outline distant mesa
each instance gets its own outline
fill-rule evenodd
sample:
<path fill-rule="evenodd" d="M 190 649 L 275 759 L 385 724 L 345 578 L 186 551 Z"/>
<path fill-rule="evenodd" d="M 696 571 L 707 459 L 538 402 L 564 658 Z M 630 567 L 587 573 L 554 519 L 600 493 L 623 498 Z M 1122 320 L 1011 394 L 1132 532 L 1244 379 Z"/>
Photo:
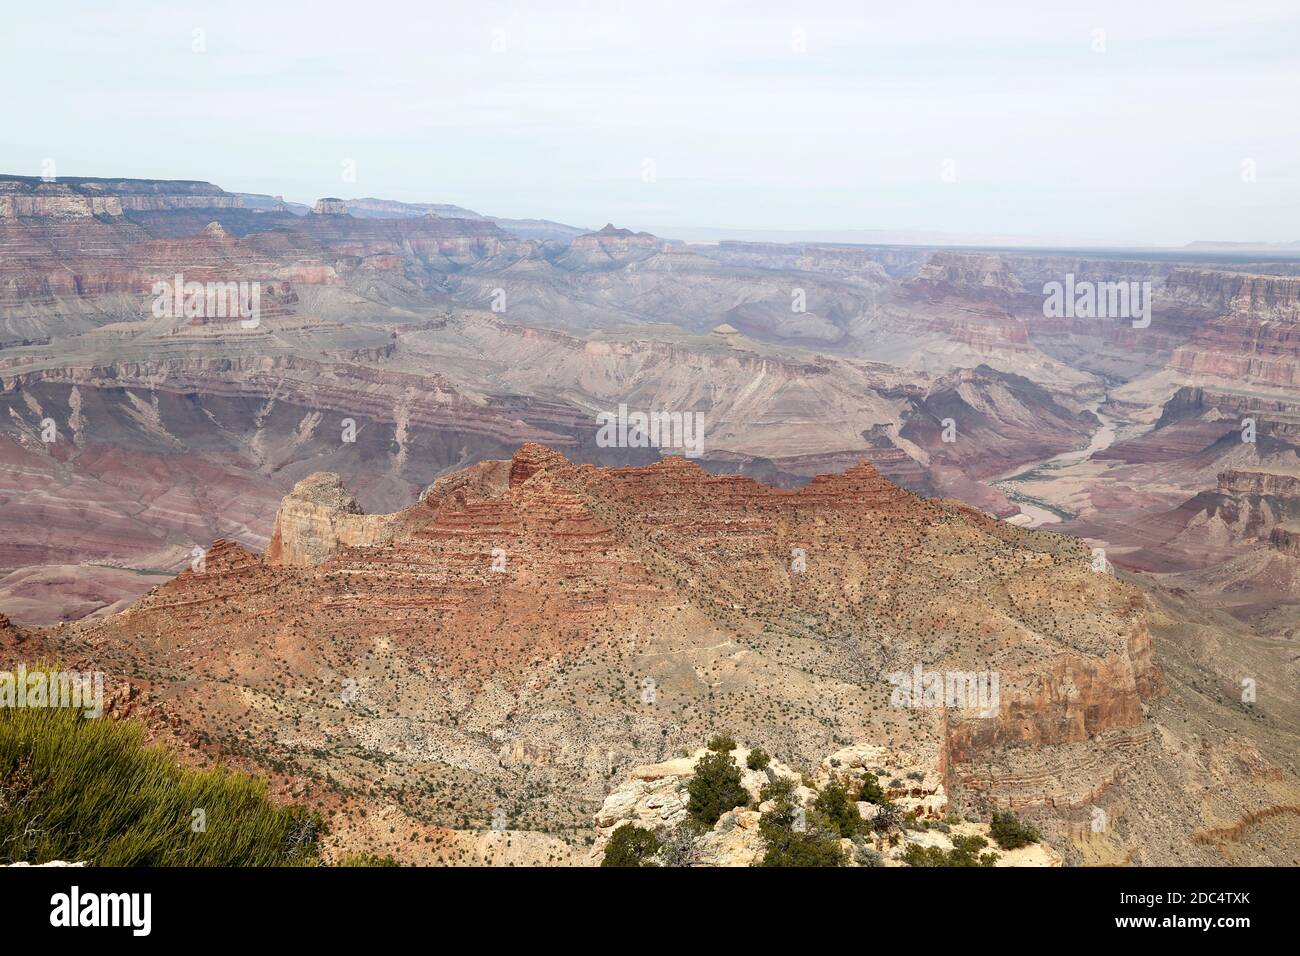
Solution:
<path fill-rule="evenodd" d="M 307 204 L 286 201 L 282 195 L 274 195 L 250 193 L 236 193 L 244 208 L 260 212 L 289 213 L 294 215 L 305 216 L 311 212 L 311 208 Z"/>
<path fill-rule="evenodd" d="M 586 234 L 590 236 L 596 236 L 604 238 L 616 238 L 627 239 L 634 238 L 658 240 L 653 234 L 648 232 L 637 232 L 624 228 L 617 227 L 611 222 L 607 222 L 605 226 L 597 232 Z"/>
<path fill-rule="evenodd" d="M 601 230 L 580 235 L 573 239 L 568 252 L 560 263 L 572 267 L 622 265 L 651 257 L 663 251 L 667 245 L 665 241 L 647 232 L 635 232 L 607 223 Z"/>
<path fill-rule="evenodd" d="M 313 214 L 320 215 L 350 215 L 347 202 L 341 199 L 333 197 L 326 197 L 318 200 L 313 207 Z"/>
<path fill-rule="evenodd" d="M 935 253 L 910 282 L 903 283 L 909 293 L 937 298 L 965 295 L 969 299 L 1005 304 L 1025 290 L 1014 274 L 1008 261 L 1002 256 L 962 252 L 941 251 Z"/>
<path fill-rule="evenodd" d="M 242 209 L 241 199 L 207 182 L 62 177 L 55 181 L 45 181 L 38 177 L 0 174 L 0 219 L 36 218 L 51 221 L 68 221 L 98 217 L 121 217 L 123 213 L 186 209 Z"/>
<path fill-rule="evenodd" d="M 368 197 L 346 201 L 346 205 L 350 214 L 357 218 L 404 219 L 425 218 L 484 220 L 488 217 L 469 209 L 451 204 L 435 203 L 411 203 Z"/>

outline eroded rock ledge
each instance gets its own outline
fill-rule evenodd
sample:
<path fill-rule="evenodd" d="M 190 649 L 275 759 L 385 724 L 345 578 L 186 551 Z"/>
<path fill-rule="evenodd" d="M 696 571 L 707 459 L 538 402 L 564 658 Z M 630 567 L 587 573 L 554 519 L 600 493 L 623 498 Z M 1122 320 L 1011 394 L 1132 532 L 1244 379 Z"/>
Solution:
<path fill-rule="evenodd" d="M 767 847 L 760 825 L 764 814 L 775 810 L 775 801 L 763 798 L 763 789 L 771 782 L 783 781 L 792 788 L 792 802 L 806 813 L 812 812 L 822 791 L 835 784 L 853 793 L 867 777 L 877 781 L 886 801 L 900 813 L 900 824 L 839 841 L 847 866 L 908 866 L 904 859 L 910 846 L 951 851 L 958 837 L 982 837 L 997 856 L 994 866 L 1060 867 L 1063 859 L 1053 848 L 1039 841 L 1012 851 L 999 848 L 990 837 L 990 823 L 948 816 L 948 802 L 937 753 L 919 754 L 868 744 L 845 747 L 827 756 L 811 773 L 802 773 L 774 758 L 761 770 L 747 767 L 752 749 L 741 745 L 728 753 L 741 773 L 741 785 L 749 799 L 748 805 L 725 811 L 712 828 L 690 838 L 690 847 L 683 853 L 685 865 L 705 867 L 753 866 L 762 863 Z M 597 837 L 586 862 L 599 866 L 615 830 L 629 824 L 654 832 L 666 842 L 682 842 L 688 817 L 688 787 L 708 749 L 699 749 L 689 756 L 631 769 L 629 779 L 609 794 L 595 818 Z M 856 810 L 870 824 L 882 813 L 882 804 L 856 800 Z"/>

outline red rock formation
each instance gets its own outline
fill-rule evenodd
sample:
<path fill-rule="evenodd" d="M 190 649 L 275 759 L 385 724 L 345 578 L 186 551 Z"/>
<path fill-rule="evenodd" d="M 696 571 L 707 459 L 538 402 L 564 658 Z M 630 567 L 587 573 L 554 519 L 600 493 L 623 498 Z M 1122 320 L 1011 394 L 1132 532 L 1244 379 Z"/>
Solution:
<path fill-rule="evenodd" d="M 1008 261 L 1000 256 L 958 252 L 936 252 L 904 287 L 910 294 L 940 300 L 952 297 L 960 297 L 970 301 L 1007 305 L 1024 292 L 1024 288 L 1013 273 Z"/>
<path fill-rule="evenodd" d="M 980 479 L 998 475 L 1028 461 L 1034 461 L 1085 446 L 1096 422 L 1090 413 L 1075 413 L 1057 401 L 1052 393 L 1024 377 L 998 372 L 984 365 L 974 369 L 959 369 L 934 381 L 905 417 L 899 435 L 928 452 L 932 472 L 946 467 L 958 477 Z M 954 497 L 966 497 L 954 491 Z"/>
<path fill-rule="evenodd" d="M 1232 470 L 1219 473 L 1217 487 L 1219 492 L 1224 494 L 1239 495 L 1268 496 L 1282 498 L 1294 498 L 1300 501 L 1300 477 L 1264 472 L 1252 472 Z"/>
<path fill-rule="evenodd" d="M 938 336 L 948 343 L 966 346 L 980 353 L 1031 351 L 1026 324 L 1012 314 L 1011 308 L 1024 296 L 1024 290 L 1005 259 L 997 256 L 952 252 L 935 252 L 913 278 L 900 284 L 900 304 L 886 312 L 886 326 L 896 332 L 918 337 Z"/>
<path fill-rule="evenodd" d="M 1202 327 L 1193 339 L 1175 351 L 1169 365 L 1182 372 L 1289 388 L 1300 386 L 1300 277 L 1263 276 L 1217 272 L 1179 271 L 1170 275 L 1167 288 L 1172 292 L 1182 291 L 1212 305 L 1222 314 Z"/>
<path fill-rule="evenodd" d="M 1094 455 L 1098 461 L 1117 460 L 1133 463 L 1147 463 L 1187 459 L 1234 435 L 1240 436 L 1244 419 L 1255 419 L 1257 441 L 1271 440 L 1283 445 L 1300 445 L 1300 402 L 1283 398 L 1273 398 L 1191 386 L 1179 388 L 1163 406 L 1160 417 L 1152 429 L 1132 439 L 1116 443 Z"/>
<path fill-rule="evenodd" d="M 17 664 L 52 659 L 49 644 L 42 636 L 19 628 L 5 614 L 0 614 L 0 667 L 9 668 Z"/>
<path fill-rule="evenodd" d="M 950 759 L 959 764 L 979 759 L 980 753 L 1004 745 L 1035 745 L 1084 741 L 1107 730 L 1136 726 L 1143 720 L 1142 701 L 1164 693 L 1163 679 L 1153 657 L 1150 632 L 1144 621 L 1134 621 L 1127 647 L 1108 659 L 1082 661 L 1064 656 L 1012 681 L 1025 689 L 1003 693 L 997 720 L 971 719 L 950 723 L 947 741 Z"/>
<path fill-rule="evenodd" d="M 1027 541 L 1025 533 L 962 509 L 925 502 L 891 484 L 865 462 L 840 475 L 820 476 L 798 491 L 771 489 L 737 476 L 711 476 L 681 458 L 646 467 L 610 469 L 573 465 L 552 450 L 536 444 L 523 446 L 509 464 L 508 489 L 495 477 L 485 487 L 489 496 L 447 494 L 467 487 L 463 479 L 437 486 L 403 516 L 383 516 L 398 533 L 327 543 L 333 557 L 321 569 L 273 568 L 230 543 L 214 544 L 202 573 L 187 572 L 130 612 L 137 623 L 161 615 L 171 629 L 201 628 L 214 606 L 175 601 L 175 596 L 211 586 L 224 595 L 251 586 L 249 601 L 266 583 L 278 595 L 248 622 L 260 634 L 323 606 L 345 615 L 330 626 L 335 639 L 377 615 L 387 618 L 390 633 L 407 633 L 417 644 L 430 641 L 447 666 L 475 672 L 488 665 L 510 681 L 509 668 L 539 651 L 578 653 L 620 609 L 659 614 L 686 598 L 729 618 L 737 603 L 776 623 L 790 607 L 827 616 L 826 627 L 839 628 L 861 613 L 888 623 L 885 633 L 898 650 L 929 630 L 960 635 L 971 620 L 998 654 L 1024 655 L 1019 623 L 989 629 L 989 610 L 913 602 L 903 595 L 927 593 L 948 579 L 920 570 L 959 540 L 977 548 Z M 1097 650 L 1080 651 L 1071 636 L 1051 651 L 1047 682 L 1041 664 L 1004 673 L 1005 711 L 956 750 L 1013 738 L 1052 744 L 1136 721 L 1136 701 L 1160 687 L 1134 594 L 1088 568 L 1086 552 L 1071 545 L 1059 571 L 1031 549 L 1004 567 L 995 561 L 979 573 L 1006 579 L 1009 602 L 993 614 L 1019 616 L 1045 581 L 1065 574 L 1078 612 L 1113 607 L 1127 635 L 1113 642 L 1084 639 Z M 506 616 L 510 638 L 477 658 L 452 652 L 463 630 L 487 623 L 483 615 Z M 363 520 L 330 475 L 331 504 L 301 488 L 284 503 L 293 513 L 295 548 L 302 541 L 301 500 L 340 518 Z M 826 603 L 848 576 L 856 595 L 847 608 L 832 611 Z M 795 546 L 807 555 L 806 578 L 792 577 L 788 565 Z M 1024 624 L 1049 632 L 1063 625 L 1029 617 Z M 494 547 L 506 558 L 500 575 L 492 573 Z M 281 535 L 289 534 L 289 514 L 281 510 Z M 509 589 L 513 603 L 502 603 L 501 587 Z M 927 640 L 910 652 L 924 656 Z M 483 474 L 500 476 L 499 464 Z"/>
<path fill-rule="evenodd" d="M 657 760 L 720 726 L 742 726 L 757 745 L 817 757 L 836 738 L 934 748 L 955 802 L 979 793 L 998 805 L 1070 807 L 1124 789 L 1130 768 L 1144 765 L 1161 739 L 1144 712 L 1164 691 L 1140 593 L 1093 569 L 1087 548 L 1062 536 L 1026 532 L 954 503 L 921 500 L 891 484 L 866 463 L 792 491 L 765 487 L 742 477 L 710 475 L 681 458 L 628 469 L 576 465 L 546 447 L 526 444 L 513 458 L 445 477 L 390 523 L 393 534 L 370 542 L 334 542 L 328 561 L 312 567 L 278 565 L 227 542 L 213 544 L 203 569 L 184 572 L 111 619 L 61 630 L 61 645 L 118 675 L 157 674 L 151 700 L 186 739 L 214 739 L 234 731 L 252 758 L 277 761 L 290 751 L 316 774 L 381 793 L 429 819 L 483 818 L 499 797 L 528 778 L 550 821 L 590 812 L 605 795 L 610 769 Z M 996 715 L 978 718 L 960 709 L 902 710 L 891 704 L 889 674 L 915 666 L 942 671 L 995 672 L 1001 677 Z M 452 783 L 434 793 L 408 785 L 407 767 L 421 779 Z M 332 513 L 351 512 L 335 481 Z M 378 762 L 358 767 L 354 741 Z M 649 705 L 641 697 L 647 678 L 658 697 Z"/>

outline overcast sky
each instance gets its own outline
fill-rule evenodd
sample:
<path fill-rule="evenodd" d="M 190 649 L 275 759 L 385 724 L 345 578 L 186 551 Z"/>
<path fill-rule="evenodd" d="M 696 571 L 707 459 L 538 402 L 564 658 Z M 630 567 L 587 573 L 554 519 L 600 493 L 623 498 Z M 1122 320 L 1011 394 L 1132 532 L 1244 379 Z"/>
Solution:
<path fill-rule="evenodd" d="M 671 234 L 673 227 L 793 230 L 899 230 L 1173 243 L 1199 239 L 1300 240 L 1300 3 L 1285 2 L 919 2 L 787 3 L 633 2 L 230 2 L 202 4 L 85 0 L 6 5 L 0 42 L 0 172 L 40 174 L 43 159 L 54 158 L 57 174 L 205 179 L 232 190 L 272 193 L 305 203 L 325 195 L 458 203 L 494 215 L 556 219 L 585 227 L 614 223 Z M 354 162 L 356 182 L 343 179 L 346 160 Z"/>

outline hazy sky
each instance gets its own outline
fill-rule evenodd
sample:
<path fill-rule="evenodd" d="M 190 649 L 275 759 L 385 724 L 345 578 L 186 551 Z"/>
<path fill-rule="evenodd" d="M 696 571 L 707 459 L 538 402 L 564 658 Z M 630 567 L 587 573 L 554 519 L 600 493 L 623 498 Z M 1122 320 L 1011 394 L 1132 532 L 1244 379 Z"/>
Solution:
<path fill-rule="evenodd" d="M 583 226 L 615 223 L 670 233 L 673 226 L 813 230 L 878 229 L 1147 241 L 1300 239 L 1300 3 L 1283 2 L 925 2 L 787 3 L 631 2 L 230 2 L 203 4 L 86 0 L 6 5 L 0 39 L 0 172 L 40 174 L 42 159 L 54 158 L 58 174 L 206 179 L 232 190 L 273 193 L 306 203 L 326 194 L 456 203 L 495 215 L 550 218 Z M 355 162 L 356 182 L 343 180 L 344 160 Z"/>

